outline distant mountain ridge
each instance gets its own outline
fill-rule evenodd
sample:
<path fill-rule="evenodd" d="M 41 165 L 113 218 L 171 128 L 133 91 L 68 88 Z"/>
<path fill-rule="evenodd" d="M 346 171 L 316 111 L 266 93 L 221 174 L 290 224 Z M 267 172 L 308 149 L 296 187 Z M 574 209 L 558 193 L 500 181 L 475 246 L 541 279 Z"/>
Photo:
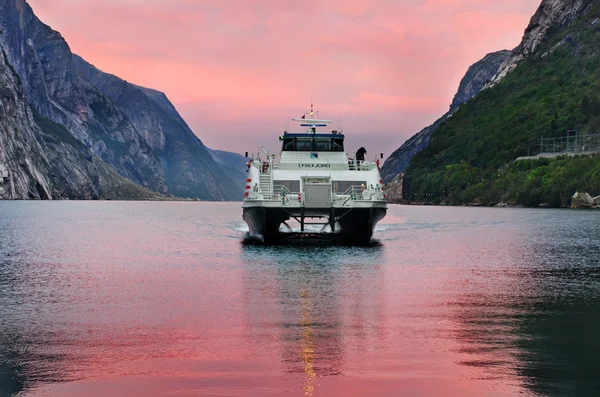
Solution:
<path fill-rule="evenodd" d="M 208 149 L 210 152 L 214 160 L 218 163 L 237 186 L 246 186 L 247 171 L 248 169 L 247 164 L 250 159 L 238 154 L 224 151 Z M 243 193 L 240 189 L 240 196 Z"/>
<path fill-rule="evenodd" d="M 239 198 L 242 187 L 233 183 L 200 140 L 193 133 L 163 93 L 153 90 L 136 86 L 116 77 L 102 72 L 72 53 L 68 45 L 60 34 L 41 22 L 25 0 L 0 0 L 0 45 L 3 51 L 3 64 L 13 73 L 15 80 L 5 75 L 6 89 L 24 100 L 19 112 L 26 114 L 20 126 L 31 130 L 31 135 L 39 141 L 42 127 L 60 132 L 61 140 L 73 143 L 68 162 L 64 164 L 63 174 L 76 173 L 80 177 L 71 179 L 74 184 L 66 191 L 58 192 L 60 197 L 73 198 L 102 197 L 102 189 L 92 188 L 98 176 L 79 157 L 102 163 L 100 169 L 108 168 L 150 191 L 209 200 L 233 200 Z M 7 131 L 3 137 L 4 167 L 9 175 L 10 194 L 4 193 L 4 198 L 53 198 L 52 194 L 42 193 L 45 189 L 35 189 L 16 183 L 12 176 L 21 174 L 27 168 L 14 159 L 15 153 L 8 150 L 18 137 Z M 42 166 L 34 179 L 43 187 L 51 185 L 60 190 L 58 176 Z M 57 146 L 40 145 L 36 150 L 41 157 L 53 158 L 56 154 Z"/>

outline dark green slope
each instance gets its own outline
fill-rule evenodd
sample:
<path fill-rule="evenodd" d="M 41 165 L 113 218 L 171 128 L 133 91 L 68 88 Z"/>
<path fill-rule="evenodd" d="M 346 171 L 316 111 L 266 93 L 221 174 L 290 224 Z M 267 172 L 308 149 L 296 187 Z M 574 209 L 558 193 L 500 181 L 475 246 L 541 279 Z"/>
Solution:
<path fill-rule="evenodd" d="M 594 1 L 583 14 L 567 27 L 552 26 L 536 51 L 527 57 L 500 83 L 482 92 L 473 100 L 462 106 L 460 110 L 434 133 L 429 146 L 412 160 L 406 175 L 406 198 L 411 200 L 463 204 L 474 202 L 486 203 L 504 201 L 531 206 L 546 202 L 555 205 L 564 205 L 576 190 L 585 190 L 599 194 L 597 177 L 600 160 L 594 156 L 585 161 L 573 158 L 511 164 L 517 157 L 527 155 L 529 145 L 538 141 L 540 137 L 562 136 L 574 128 L 580 132 L 600 133 L 600 21 L 600 2 Z M 558 173 L 566 169 L 570 179 L 567 184 Z M 540 175 L 546 178 L 543 184 Z"/>

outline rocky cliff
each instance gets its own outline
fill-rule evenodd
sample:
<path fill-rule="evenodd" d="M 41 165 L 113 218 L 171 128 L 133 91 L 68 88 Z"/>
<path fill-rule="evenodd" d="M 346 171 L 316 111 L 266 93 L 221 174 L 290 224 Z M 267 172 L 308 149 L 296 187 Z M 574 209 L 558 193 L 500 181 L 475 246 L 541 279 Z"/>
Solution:
<path fill-rule="evenodd" d="M 31 110 L 32 122 L 60 132 L 65 141 L 71 141 L 81 155 L 102 162 L 102 170 L 106 164 L 120 175 L 152 191 L 212 200 L 225 200 L 238 198 L 233 184 L 216 163 L 204 145 L 192 132 L 163 94 L 149 89 L 138 87 L 96 70 L 82 60 L 73 56 L 68 45 L 61 35 L 40 21 L 25 0 L 0 0 L 0 45 L 3 49 L 4 64 L 9 64 L 26 104 Z M 40 149 L 46 157 L 54 156 L 55 147 L 41 145 Z M 83 190 L 67 197 L 74 198 L 87 197 L 89 190 Z M 50 183 L 53 176 L 40 171 L 40 175 Z M 93 180 L 95 176 L 82 169 L 84 177 Z M 12 141 L 5 137 L 4 147 L 10 146 Z M 45 196 L 24 194 L 28 197 L 35 198 Z"/>
<path fill-rule="evenodd" d="M 34 122 L 32 112 L 26 104 L 18 76 L 7 60 L 7 56 L 1 56 L 0 61 L 0 198 L 5 199 L 24 198 L 52 198 L 53 194 L 48 176 L 50 165 L 44 154 L 44 150 L 37 138 L 41 134 Z"/>
<path fill-rule="evenodd" d="M 442 123 L 446 121 L 450 114 L 445 114 L 433 124 L 425 128 L 406 141 L 400 148 L 393 152 L 385 162 L 381 169 L 381 172 L 384 183 L 390 183 L 396 176 L 404 171 L 408 166 L 412 158 L 426 148 L 428 145 L 432 134 Z"/>
<path fill-rule="evenodd" d="M 385 198 L 388 203 L 400 204 L 404 202 L 403 194 L 404 174 L 400 173 L 392 180 L 385 186 Z"/>
<path fill-rule="evenodd" d="M 30 107 L 26 100 L 22 81 L 14 68 L 8 61 L 5 50 L 1 47 L 0 66 L 0 199 L 86 199 L 109 198 L 143 199 L 160 198 L 158 194 L 142 188 L 129 180 L 119 175 L 114 169 L 92 153 L 64 127 L 46 118 Z"/>
<path fill-rule="evenodd" d="M 243 191 L 243 182 L 234 184 L 213 158 L 211 154 L 182 118 L 164 93 L 129 83 L 118 77 L 101 71 L 78 56 L 73 56 L 74 64 L 81 77 L 111 100 L 125 115 L 141 137 L 154 151 L 163 165 L 165 178 L 169 193 L 181 196 L 223 200 L 239 198 L 235 193 Z"/>
<path fill-rule="evenodd" d="M 504 50 L 488 54 L 481 60 L 470 67 L 460 83 L 457 94 L 455 96 L 450 107 L 450 113 L 454 113 L 460 106 L 475 97 L 491 80 L 497 73 L 502 64 L 512 55 L 512 51 Z"/>
<path fill-rule="evenodd" d="M 543 0 L 540 6 L 532 18 L 525 32 L 521 43 L 512 51 L 510 55 L 502 64 L 497 72 L 486 86 L 486 88 L 495 85 L 504 79 L 508 73 L 515 69 L 520 62 L 537 51 L 540 45 L 551 29 L 559 29 L 568 26 L 582 14 L 591 11 L 594 0 Z"/>
<path fill-rule="evenodd" d="M 22 83 L 27 102 L 42 116 L 66 127 L 68 131 L 88 148 L 91 152 L 110 164 L 122 175 L 141 185 L 160 192 L 166 192 L 166 187 L 159 159 L 137 132 L 122 112 L 110 100 L 80 77 L 75 68 L 70 48 L 60 34 L 41 22 L 34 14 L 29 5 L 23 0 L 0 0 L 0 43 L 6 51 L 8 60 L 13 66 Z"/>
<path fill-rule="evenodd" d="M 463 104 L 467 102 L 477 95 L 492 78 L 497 73 L 499 68 L 512 53 L 509 51 L 505 50 L 489 54 L 479 61 L 470 67 L 460 83 L 458 91 L 453 100 L 450 106 L 450 110 L 433 124 L 425 128 L 408 140 L 386 160 L 382 168 L 382 176 L 385 183 L 388 183 L 407 168 L 412 158 L 428 146 L 431 137 L 438 127 L 442 124 Z"/>

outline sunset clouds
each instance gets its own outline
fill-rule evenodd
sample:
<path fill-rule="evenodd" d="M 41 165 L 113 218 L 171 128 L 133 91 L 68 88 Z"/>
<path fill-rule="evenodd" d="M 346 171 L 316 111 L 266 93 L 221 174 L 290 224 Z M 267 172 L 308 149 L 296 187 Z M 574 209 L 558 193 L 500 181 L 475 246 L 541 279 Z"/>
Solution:
<path fill-rule="evenodd" d="M 41 20 L 62 33 L 74 51 L 104 71 L 115 74 L 131 82 L 165 91 L 195 132 L 209 147 L 240 152 L 254 149 L 260 142 L 271 148 L 289 116 L 299 116 L 309 106 L 311 95 L 322 116 L 342 119 L 344 130 L 353 138 L 349 143 L 370 142 L 374 150 L 389 153 L 411 135 L 446 112 L 460 80 L 468 67 L 489 52 L 516 47 L 540 0 L 320 0 L 290 1 L 254 0 L 28 0 Z"/>

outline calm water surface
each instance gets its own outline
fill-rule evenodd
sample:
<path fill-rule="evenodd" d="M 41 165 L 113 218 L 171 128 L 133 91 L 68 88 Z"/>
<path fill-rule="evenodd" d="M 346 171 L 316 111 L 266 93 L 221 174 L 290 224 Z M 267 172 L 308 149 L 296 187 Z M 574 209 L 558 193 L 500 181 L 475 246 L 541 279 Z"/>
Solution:
<path fill-rule="evenodd" d="M 238 203 L 0 202 L 0 396 L 520 396 L 600 396 L 600 212 L 471 208 L 393 207 L 375 234 L 381 244 L 368 248 L 322 247 L 261 247 L 241 245 L 245 230 Z"/>

